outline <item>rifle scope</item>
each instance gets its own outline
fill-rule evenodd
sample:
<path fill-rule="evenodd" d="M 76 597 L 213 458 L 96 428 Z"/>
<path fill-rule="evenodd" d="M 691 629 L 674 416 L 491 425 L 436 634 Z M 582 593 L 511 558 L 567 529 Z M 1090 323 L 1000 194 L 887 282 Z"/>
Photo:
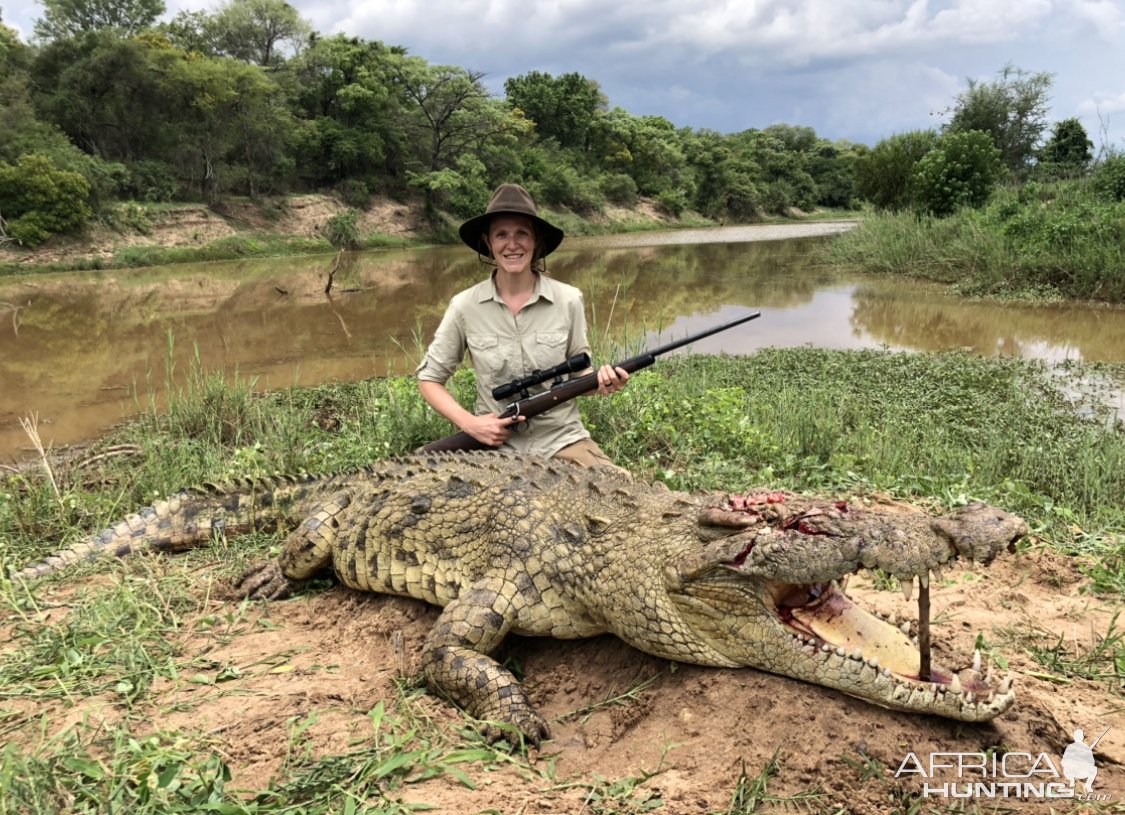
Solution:
<path fill-rule="evenodd" d="M 567 374 L 580 372 L 590 367 L 590 358 L 588 354 L 582 353 L 569 358 L 564 362 L 545 371 L 534 370 L 530 375 L 496 387 L 492 391 L 493 398 L 499 401 L 507 398 L 548 380 L 559 378 Z"/>

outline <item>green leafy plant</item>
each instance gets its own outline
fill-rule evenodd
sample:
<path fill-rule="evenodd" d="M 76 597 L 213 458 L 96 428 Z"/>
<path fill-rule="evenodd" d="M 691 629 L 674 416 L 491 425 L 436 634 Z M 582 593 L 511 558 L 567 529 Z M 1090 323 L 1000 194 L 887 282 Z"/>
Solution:
<path fill-rule="evenodd" d="M 92 214 L 88 203 L 91 190 L 89 182 L 79 173 L 59 169 L 48 156 L 31 153 L 21 157 L 15 165 L 0 164 L 0 214 L 6 223 L 7 235 L 16 242 L 28 246 L 36 246 L 55 234 L 73 230 L 85 222 Z"/>

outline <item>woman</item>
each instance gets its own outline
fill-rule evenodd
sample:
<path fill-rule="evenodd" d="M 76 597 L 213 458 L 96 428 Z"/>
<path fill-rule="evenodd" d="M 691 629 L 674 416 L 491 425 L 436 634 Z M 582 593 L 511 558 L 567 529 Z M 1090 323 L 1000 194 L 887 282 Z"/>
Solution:
<path fill-rule="evenodd" d="M 590 353 L 581 291 L 546 276 L 544 258 L 559 246 L 565 233 L 538 215 L 536 205 L 528 192 L 517 184 L 505 184 L 496 189 L 484 213 L 461 224 L 459 233 L 463 241 L 485 262 L 495 267 L 488 279 L 454 296 L 416 373 L 423 398 L 447 420 L 485 445 L 543 457 L 565 458 L 584 466 L 613 465 L 583 425 L 574 399 L 532 419 L 524 428 L 515 429 L 525 417 L 498 418 L 504 407 L 490 395 L 494 387 L 562 363 L 576 354 Z M 477 374 L 477 414 L 462 408 L 445 386 L 468 350 Z M 608 364 L 598 370 L 598 393 L 608 395 L 623 388 L 630 374 Z M 550 382 L 531 390 L 546 390 Z"/>

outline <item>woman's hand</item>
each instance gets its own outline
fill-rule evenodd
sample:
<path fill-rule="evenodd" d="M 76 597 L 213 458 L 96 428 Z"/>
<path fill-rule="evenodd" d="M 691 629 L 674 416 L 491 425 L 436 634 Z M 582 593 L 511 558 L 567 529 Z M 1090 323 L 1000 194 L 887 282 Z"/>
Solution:
<path fill-rule="evenodd" d="M 498 447 L 508 440 L 511 435 L 513 427 L 527 420 L 523 416 L 500 418 L 496 413 L 476 416 L 471 416 L 462 422 L 461 429 L 478 441 L 491 447 Z"/>
<path fill-rule="evenodd" d="M 607 364 L 598 369 L 598 393 L 604 395 L 609 395 L 621 390 L 626 384 L 630 377 L 629 373 L 621 368 L 615 368 L 611 365 Z"/>

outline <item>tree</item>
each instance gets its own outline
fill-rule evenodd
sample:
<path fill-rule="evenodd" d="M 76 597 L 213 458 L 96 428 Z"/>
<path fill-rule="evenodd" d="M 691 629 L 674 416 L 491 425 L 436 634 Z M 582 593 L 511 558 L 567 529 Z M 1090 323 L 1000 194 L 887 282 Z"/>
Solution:
<path fill-rule="evenodd" d="M 939 137 L 936 131 L 924 130 L 897 134 L 881 141 L 869 152 L 857 159 L 855 169 L 855 192 L 858 197 L 869 202 L 879 209 L 900 211 L 911 207 L 911 181 L 917 162 L 937 146 Z"/>
<path fill-rule="evenodd" d="M 582 150 L 587 148 L 590 128 L 597 113 L 605 109 L 605 98 L 596 82 L 574 72 L 554 78 L 549 74 L 533 71 L 527 74 L 507 79 L 504 85 L 507 102 L 533 122 L 540 140 L 555 139 L 561 147 Z"/>
<path fill-rule="evenodd" d="M 505 108 L 498 100 L 493 100 L 480 81 L 484 74 L 453 66 L 432 66 L 418 57 L 403 57 L 397 61 L 396 79 L 404 94 L 414 105 L 406 121 L 407 128 L 414 133 L 421 172 L 414 172 L 411 183 L 424 190 L 427 209 L 431 214 L 435 213 L 440 191 L 458 188 L 465 178 L 459 167 L 463 156 L 485 152 L 521 136 L 527 129 L 526 121 Z M 477 179 L 469 192 L 460 192 L 461 196 L 476 199 L 487 184 L 483 179 Z M 444 170 L 457 173 L 456 179 Z"/>
<path fill-rule="evenodd" d="M 916 164 L 912 180 L 912 196 L 915 209 L 921 213 L 932 214 L 940 217 L 950 215 L 963 206 L 980 206 L 987 200 L 1003 170 L 1002 156 L 988 134 L 977 131 L 944 134 L 936 148 L 925 155 Z"/>
<path fill-rule="evenodd" d="M 37 246 L 53 234 L 68 231 L 82 224 L 91 214 L 88 203 L 90 184 L 80 173 L 61 170 L 46 156 L 39 154 L 28 154 L 21 157 L 15 165 L 0 164 L 0 221 L 4 226 L 5 238 L 29 246 Z"/>
<path fill-rule="evenodd" d="M 679 132 L 670 121 L 660 116 L 635 116 L 620 108 L 614 109 L 595 118 L 591 129 L 590 148 L 591 158 L 599 163 L 603 170 L 613 173 L 626 173 L 634 179 L 640 194 L 654 196 L 677 189 L 687 200 L 695 196 L 684 152 L 684 144 L 688 134 Z"/>
<path fill-rule="evenodd" d="M 1081 175 L 1093 160 L 1093 145 L 1080 121 L 1076 117 L 1056 122 L 1051 136 L 1039 154 L 1039 165 L 1048 173 L 1054 175 L 1072 176 Z"/>
<path fill-rule="evenodd" d="M 252 195 L 283 189 L 294 170 L 286 148 L 295 131 L 292 113 L 284 103 L 282 91 L 262 68 L 229 58 L 193 58 L 174 51 L 166 66 L 166 95 L 169 101 L 170 120 L 176 123 L 177 141 L 173 155 L 182 177 L 199 190 L 210 206 L 218 203 L 226 192 L 234 191 Z"/>
<path fill-rule="evenodd" d="M 404 184 L 408 139 L 403 126 L 407 109 L 413 105 L 398 81 L 397 66 L 406 53 L 401 49 L 342 35 L 312 39 L 310 44 L 273 75 L 286 87 L 294 102 L 296 115 L 308 123 L 302 131 L 297 149 L 302 158 L 299 169 L 302 177 L 315 185 L 336 185 L 350 178 L 371 187 Z"/>
<path fill-rule="evenodd" d="M 1028 170 L 1047 125 L 1049 94 L 1054 76 L 1046 72 L 1032 74 L 1007 64 L 1000 72 L 999 79 L 990 83 L 968 79 L 968 89 L 959 95 L 952 109 L 952 118 L 944 129 L 944 133 L 960 133 L 978 131 L 989 134 L 1000 153 L 1005 167 L 1014 174 L 1022 175 Z"/>
<path fill-rule="evenodd" d="M 161 151 L 177 135 L 168 127 L 166 87 L 159 59 L 162 54 L 177 55 L 165 43 L 132 37 L 124 38 L 112 30 L 99 30 L 55 41 L 39 49 L 30 74 L 37 90 L 36 104 L 41 117 L 62 129 L 78 147 L 88 154 L 110 161 L 132 161 Z"/>
<path fill-rule="evenodd" d="M 173 46 L 186 52 L 194 52 L 210 56 L 218 55 L 219 49 L 215 42 L 215 35 L 213 17 L 204 11 L 195 11 L 181 10 L 169 21 L 158 26 L 158 30 L 166 37 Z"/>
<path fill-rule="evenodd" d="M 692 135 L 685 146 L 685 154 L 692 169 L 696 185 L 695 208 L 707 217 L 740 221 L 751 220 L 757 216 L 761 207 L 762 191 L 757 182 L 759 176 L 758 167 L 737 151 L 735 140 L 711 130 L 703 130 Z"/>
<path fill-rule="evenodd" d="M 736 140 L 744 156 L 757 168 L 756 179 L 762 190 L 762 206 L 766 211 L 784 215 L 792 206 L 808 211 L 815 207 L 819 194 L 815 181 L 806 169 L 804 156 L 793 147 L 800 145 L 811 145 L 815 143 L 815 134 L 810 128 L 792 128 L 788 126 L 760 131 L 749 130 L 737 135 Z M 810 139 L 801 132 L 808 131 Z"/>
<path fill-rule="evenodd" d="M 284 0 L 230 0 L 229 4 L 217 12 L 210 22 L 214 43 L 219 53 L 264 67 L 276 65 L 280 60 L 279 45 L 287 42 L 297 49 L 312 32 L 312 26 L 300 17 L 296 9 Z"/>
<path fill-rule="evenodd" d="M 36 36 L 45 41 L 52 41 L 75 36 L 82 33 L 108 29 L 113 29 L 125 34 L 132 34 L 151 28 L 157 18 L 165 12 L 164 0 L 40 0 L 44 8 L 44 16 L 35 22 L 34 29 Z"/>

